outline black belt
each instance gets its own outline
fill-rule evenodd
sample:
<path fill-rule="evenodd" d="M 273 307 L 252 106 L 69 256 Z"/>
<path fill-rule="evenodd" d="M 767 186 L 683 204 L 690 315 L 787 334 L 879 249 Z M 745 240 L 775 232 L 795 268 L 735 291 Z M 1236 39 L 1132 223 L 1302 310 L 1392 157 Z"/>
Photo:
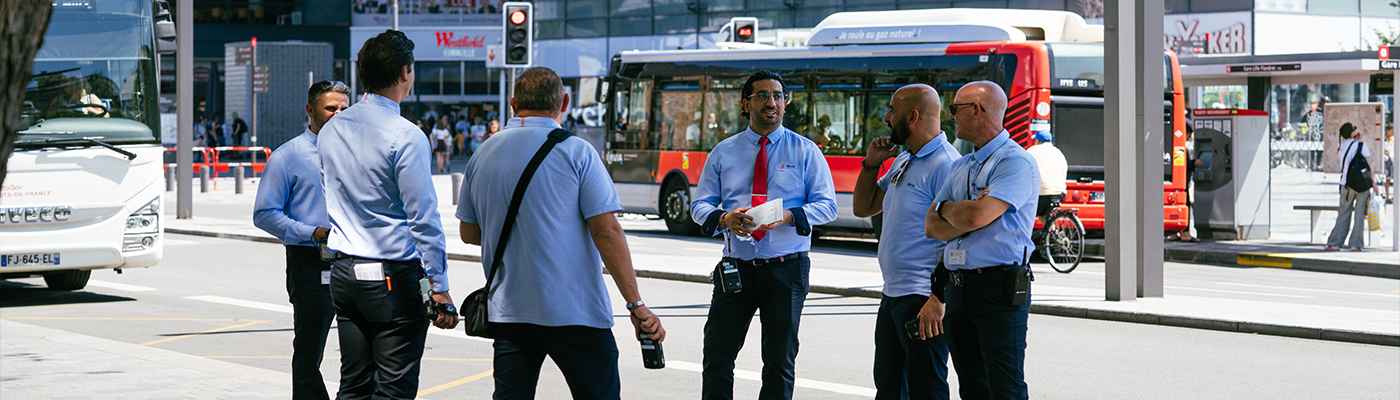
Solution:
<path fill-rule="evenodd" d="M 808 257 L 808 252 L 802 251 L 781 256 L 774 258 L 749 260 L 733 259 L 740 263 L 756 266 L 763 266 L 763 265 L 779 263 L 796 260 L 804 259 Z"/>
<path fill-rule="evenodd" d="M 1014 265 L 990 267 L 968 270 L 950 270 L 949 273 L 950 280 L 954 285 L 959 286 L 975 285 L 997 283 L 1002 283 L 1008 275 L 1006 272 L 1009 267 L 1018 267 Z"/>

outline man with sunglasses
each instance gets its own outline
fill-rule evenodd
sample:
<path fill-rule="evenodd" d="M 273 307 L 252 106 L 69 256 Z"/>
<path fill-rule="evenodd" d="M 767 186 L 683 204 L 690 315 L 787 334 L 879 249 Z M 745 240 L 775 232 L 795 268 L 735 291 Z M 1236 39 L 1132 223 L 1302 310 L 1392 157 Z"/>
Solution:
<path fill-rule="evenodd" d="M 254 213 L 254 222 L 256 226 L 280 239 L 286 248 L 286 286 L 294 312 L 293 366 L 293 399 L 329 399 L 320 368 L 331 322 L 335 314 L 329 286 L 331 263 L 320 259 L 317 243 L 327 240 L 330 225 L 322 187 L 317 139 L 322 128 L 332 117 L 349 107 L 350 88 L 342 82 L 323 80 L 309 87 L 305 109 L 310 122 L 305 131 L 273 152 L 267 162 L 265 172 L 258 187 Z"/>
<path fill-rule="evenodd" d="M 733 395 L 733 368 L 755 311 L 761 313 L 763 375 L 759 399 L 792 399 L 794 379 L 794 364 L 798 349 L 798 326 L 808 288 L 809 260 L 812 226 L 834 221 L 837 213 L 833 182 L 826 160 L 814 142 L 782 126 L 784 112 L 789 98 L 782 77 L 767 70 L 752 74 L 742 88 L 741 110 L 750 122 L 749 128 L 717 144 L 707 159 L 696 190 L 696 199 L 691 205 L 692 217 L 706 235 L 724 235 L 726 240 L 721 264 L 716 266 L 712 302 L 704 330 L 702 399 L 731 399 Z M 759 226 L 745 210 L 781 198 L 783 208 L 781 221 Z"/>
<path fill-rule="evenodd" d="M 1026 261 L 1034 246 L 1030 238 L 1037 206 L 1040 181 L 1037 165 L 1033 157 L 1008 135 L 1002 124 L 1008 100 L 1005 92 L 995 82 L 979 81 L 962 86 L 949 108 L 959 138 L 974 144 L 976 150 L 954 162 L 947 178 L 926 215 L 925 227 L 927 237 L 947 241 L 942 261 L 949 271 L 944 296 L 948 308 L 943 321 L 953 363 L 958 375 L 961 399 L 1027 399 L 1028 393 L 1024 377 L 1024 364 L 1031 275 Z"/>
<path fill-rule="evenodd" d="M 954 161 L 960 157 L 940 128 L 940 100 L 934 88 L 922 83 L 899 88 L 892 96 L 884 120 L 891 127 L 891 136 L 873 139 L 869 147 L 853 195 L 854 216 L 865 218 L 884 213 L 878 256 L 884 283 L 875 329 L 874 381 L 877 390 L 876 399 L 948 399 L 947 368 L 948 349 L 942 334 L 943 302 L 932 292 L 932 277 L 941 258 L 944 241 L 925 237 L 923 220 Z M 892 168 L 877 180 L 877 176 L 885 161 L 896 156 Z M 901 151 L 900 146 L 907 146 L 907 151 Z"/>

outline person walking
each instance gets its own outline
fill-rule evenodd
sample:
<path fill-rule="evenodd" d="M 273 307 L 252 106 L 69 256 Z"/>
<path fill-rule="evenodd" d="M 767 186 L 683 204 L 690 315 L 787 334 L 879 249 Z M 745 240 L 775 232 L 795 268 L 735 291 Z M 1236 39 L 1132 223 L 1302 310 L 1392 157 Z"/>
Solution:
<path fill-rule="evenodd" d="M 407 97 L 414 83 L 413 44 L 401 31 L 388 30 L 366 41 L 359 54 L 358 73 L 367 92 L 363 100 L 348 108 L 323 127 L 318 143 L 327 209 L 331 225 L 328 248 L 342 254 L 333 264 L 330 286 L 336 308 L 341 354 L 341 380 L 337 399 L 410 399 L 416 396 L 427 327 L 427 311 L 419 287 L 426 282 L 438 312 L 432 325 L 449 330 L 458 324 L 456 312 L 446 312 L 453 303 L 446 274 L 445 237 L 441 228 L 429 163 L 430 147 L 421 130 L 403 118 L 398 104 Z"/>
<path fill-rule="evenodd" d="M 825 159 L 815 144 L 781 125 L 789 96 L 781 76 L 767 70 L 750 75 L 741 92 L 742 116 L 749 118 L 750 128 L 717 144 L 706 160 L 691 207 L 692 217 L 706 235 L 725 235 L 724 257 L 714 272 L 716 285 L 704 330 L 702 399 L 732 399 L 734 364 L 756 310 L 761 312 L 763 373 L 760 399 L 792 399 L 795 359 L 798 352 L 798 328 L 808 286 L 812 226 L 834 221 L 837 211 L 832 177 Z M 745 211 L 771 200 L 781 200 L 784 210 L 777 211 L 780 220 L 760 226 Z M 724 264 L 734 265 L 743 290 L 730 293 L 722 281 Z"/>
<path fill-rule="evenodd" d="M 619 399 L 618 347 L 612 333 L 614 310 L 600 271 L 606 269 L 624 299 L 635 333 L 662 342 L 666 335 L 659 318 L 641 300 L 625 235 L 613 213 L 623 210 L 612 183 L 597 151 L 584 139 L 569 135 L 544 158 L 529 183 L 520 181 L 531 157 L 552 132 L 561 129 L 560 121 L 570 102 L 560 77 L 550 68 L 534 67 L 526 70 L 516 79 L 515 96 L 508 101 L 517 115 L 507 122 L 506 135 L 484 146 L 467 162 L 457 210 L 463 242 L 482 246 L 482 265 L 488 274 L 498 253 L 503 259 L 492 283 L 488 321 L 494 343 L 495 399 L 533 399 L 543 360 L 547 355 L 559 366 L 575 399 Z M 509 240 L 501 244 L 500 233 L 518 184 L 528 185 Z"/>
<path fill-rule="evenodd" d="M 877 255 L 884 283 L 875 329 L 874 379 L 877 399 L 948 399 L 947 367 L 948 349 L 943 336 L 942 321 L 945 305 L 935 293 L 932 280 L 946 242 L 925 237 L 923 220 L 939 188 L 944 184 L 953 161 L 960 157 L 940 128 L 940 100 L 935 89 L 925 84 L 903 86 L 892 95 L 884 120 L 891 129 L 891 136 L 878 138 L 870 142 L 853 194 L 853 215 L 864 218 L 885 214 Z M 877 180 L 876 176 L 886 160 L 895 156 L 892 168 Z M 899 146 L 907 146 L 907 151 L 900 151 Z"/>
<path fill-rule="evenodd" d="M 443 173 L 447 171 L 447 167 L 451 167 L 449 158 L 453 140 L 447 120 L 445 116 L 437 118 L 434 128 L 429 135 L 432 142 L 434 159 L 436 160 L 436 173 Z"/>
<path fill-rule="evenodd" d="M 232 146 L 239 147 L 247 146 L 244 141 L 245 134 L 247 134 L 249 129 L 244 120 L 240 118 L 238 112 L 231 112 L 232 120 L 232 136 L 233 141 Z"/>
<path fill-rule="evenodd" d="M 975 150 L 954 162 L 947 182 L 940 190 L 925 220 L 927 237 L 946 241 L 943 260 L 949 272 L 949 282 L 945 288 L 947 310 L 943 321 L 951 356 L 959 381 L 959 393 L 961 399 L 1025 399 L 1029 397 L 1024 375 L 1026 336 L 1030 294 L 1028 256 L 1035 248 L 1031 239 L 1040 176 L 1035 159 L 1010 138 L 1003 121 L 1007 103 L 1006 92 L 994 82 L 980 81 L 965 85 L 957 93 L 948 111 L 956 123 L 958 138 L 973 144 Z M 1016 293 L 1024 285 L 1024 293 Z"/>
<path fill-rule="evenodd" d="M 329 286 L 330 262 L 321 260 L 317 244 L 326 240 L 330 232 L 320 173 L 320 161 L 317 145 L 318 133 L 333 116 L 349 107 L 350 88 L 343 83 L 323 80 L 312 85 L 308 91 L 308 102 L 305 107 L 310 123 L 304 132 L 274 151 L 268 159 L 264 174 L 258 186 L 254 212 L 254 225 L 279 239 L 286 247 L 286 286 L 294 314 L 292 370 L 293 382 L 292 399 L 329 399 L 320 368 L 330 326 L 335 313 Z"/>
<path fill-rule="evenodd" d="M 1359 191 L 1348 184 L 1348 178 L 1351 172 L 1350 167 L 1357 156 L 1362 158 L 1357 161 L 1365 165 L 1371 156 L 1369 149 L 1357 136 L 1355 126 L 1348 122 L 1342 125 L 1339 132 L 1342 139 L 1337 150 L 1342 163 L 1342 171 L 1339 188 L 1340 200 L 1338 215 L 1325 249 L 1327 251 L 1340 251 L 1344 244 L 1352 251 L 1358 252 L 1363 251 L 1366 214 L 1366 209 L 1369 203 L 1371 192 L 1370 186 Z"/>

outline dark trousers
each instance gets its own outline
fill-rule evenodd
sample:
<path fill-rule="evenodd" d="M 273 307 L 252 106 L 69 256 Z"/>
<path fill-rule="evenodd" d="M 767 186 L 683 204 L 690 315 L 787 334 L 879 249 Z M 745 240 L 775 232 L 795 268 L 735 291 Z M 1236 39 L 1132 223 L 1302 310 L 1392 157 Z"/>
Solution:
<path fill-rule="evenodd" d="M 760 321 L 762 325 L 762 387 L 758 399 L 792 399 L 795 358 L 798 352 L 798 331 L 801 313 L 808 290 L 809 259 L 803 258 L 755 267 L 749 262 L 737 262 L 743 288 L 739 293 L 725 293 L 717 278 L 707 321 L 704 328 L 702 399 L 733 399 L 733 363 L 742 347 L 755 311 L 760 311 Z"/>
<path fill-rule="evenodd" d="M 336 261 L 332 267 L 331 290 L 337 313 L 338 330 L 341 349 L 341 379 L 337 399 L 414 399 L 417 393 L 420 365 L 428 326 L 428 322 L 418 283 L 425 275 L 418 260 L 383 262 L 383 271 L 389 279 L 364 281 L 356 280 L 353 264 L 373 261 L 342 259 Z"/>
<path fill-rule="evenodd" d="M 495 388 L 493 400 L 534 399 L 541 367 L 545 357 L 550 357 L 560 369 L 575 400 L 620 399 L 620 381 L 617 362 L 619 353 L 611 330 L 577 326 L 549 327 L 531 324 L 507 323 L 491 323 L 490 328 L 494 339 L 494 371 Z"/>
<path fill-rule="evenodd" d="M 898 297 L 883 297 L 878 310 L 875 331 L 874 379 L 877 391 L 876 400 L 897 399 L 919 400 L 926 399 L 949 400 L 949 388 L 947 382 L 947 362 L 949 351 L 942 334 L 925 340 L 908 337 L 906 323 L 916 320 L 921 307 L 929 300 L 927 296 L 911 295 Z"/>
<path fill-rule="evenodd" d="M 1028 390 L 1024 378 L 1024 364 L 1029 303 L 1019 306 L 1010 306 L 1003 283 L 972 284 L 960 286 L 949 283 L 946 287 L 947 310 L 944 318 L 945 336 L 960 383 L 960 398 L 966 400 L 999 399 L 1028 399 Z"/>
<path fill-rule="evenodd" d="M 329 331 L 335 312 L 329 286 L 322 283 L 322 271 L 329 271 L 331 263 L 320 260 L 318 248 L 302 246 L 286 246 L 286 281 L 289 298 L 294 310 L 294 330 L 292 367 L 294 400 L 308 399 L 327 400 L 328 396 L 320 368 Z"/>

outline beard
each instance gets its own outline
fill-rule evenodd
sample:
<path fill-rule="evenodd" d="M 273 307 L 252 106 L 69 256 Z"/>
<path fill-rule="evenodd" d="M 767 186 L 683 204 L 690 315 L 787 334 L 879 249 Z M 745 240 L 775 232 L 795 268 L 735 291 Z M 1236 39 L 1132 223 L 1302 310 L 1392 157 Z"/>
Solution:
<path fill-rule="evenodd" d="M 899 122 L 890 124 L 891 130 L 891 135 L 890 139 L 892 143 L 902 146 L 906 144 L 912 135 L 911 127 L 904 120 Z"/>

